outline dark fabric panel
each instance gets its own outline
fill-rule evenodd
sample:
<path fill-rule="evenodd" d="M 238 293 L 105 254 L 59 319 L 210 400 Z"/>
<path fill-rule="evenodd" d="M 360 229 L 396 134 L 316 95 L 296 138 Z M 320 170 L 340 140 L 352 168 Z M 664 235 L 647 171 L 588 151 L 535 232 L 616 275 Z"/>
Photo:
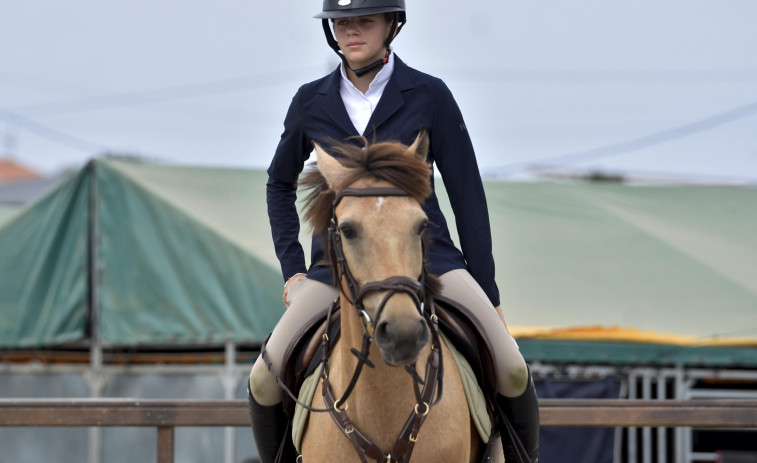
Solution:
<path fill-rule="evenodd" d="M 611 428 L 581 427 L 572 428 L 564 427 L 549 427 L 543 426 L 540 432 L 540 461 L 548 462 L 575 463 L 612 463 L 615 429 Z M 619 381 L 613 377 L 594 381 L 574 381 L 545 379 L 534 382 L 539 398 L 618 398 L 620 387 Z"/>

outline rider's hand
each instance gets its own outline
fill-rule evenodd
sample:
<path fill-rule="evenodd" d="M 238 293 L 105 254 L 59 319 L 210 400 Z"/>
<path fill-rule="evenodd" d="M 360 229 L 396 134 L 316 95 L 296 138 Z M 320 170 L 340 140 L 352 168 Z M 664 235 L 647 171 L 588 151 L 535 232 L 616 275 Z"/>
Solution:
<path fill-rule="evenodd" d="M 283 302 L 286 308 L 288 309 L 290 305 L 288 298 L 288 291 L 291 283 L 306 275 L 303 273 L 297 273 L 291 277 L 287 280 L 284 286 L 284 291 L 282 297 Z"/>

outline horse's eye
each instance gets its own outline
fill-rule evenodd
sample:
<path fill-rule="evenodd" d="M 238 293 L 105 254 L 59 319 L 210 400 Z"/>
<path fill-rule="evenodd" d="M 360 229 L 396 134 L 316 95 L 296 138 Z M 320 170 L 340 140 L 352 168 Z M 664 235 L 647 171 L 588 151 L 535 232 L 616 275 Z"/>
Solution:
<path fill-rule="evenodd" d="M 357 237 L 357 232 L 351 225 L 347 224 L 343 225 L 339 228 L 341 234 L 343 238 L 349 240 L 353 239 Z"/>
<path fill-rule="evenodd" d="M 426 221 L 425 221 L 421 223 L 421 224 L 418 228 L 417 233 L 420 235 L 422 235 L 426 230 L 428 226 L 428 222 Z"/>

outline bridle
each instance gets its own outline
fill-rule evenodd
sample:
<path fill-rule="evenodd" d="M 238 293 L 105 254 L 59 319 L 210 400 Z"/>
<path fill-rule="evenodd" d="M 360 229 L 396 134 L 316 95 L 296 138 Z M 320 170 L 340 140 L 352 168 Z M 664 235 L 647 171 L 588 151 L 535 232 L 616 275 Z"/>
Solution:
<path fill-rule="evenodd" d="M 373 338 L 373 327 L 378 325 L 378 321 L 389 298 L 398 292 L 406 293 L 411 297 L 420 315 L 423 316 L 424 301 L 420 301 L 424 294 L 423 287 L 423 273 L 418 281 L 404 276 L 393 276 L 381 281 L 369 282 L 360 287 L 350 270 L 343 251 L 342 240 L 336 216 L 336 208 L 343 198 L 348 196 L 355 197 L 410 196 L 407 192 L 399 188 L 388 187 L 390 188 L 345 188 L 338 192 L 332 204 L 331 224 L 328 230 L 330 243 L 336 260 L 337 270 L 337 275 L 344 278 L 350 297 L 349 301 L 357 310 L 361 316 L 365 333 Z M 373 320 L 364 309 L 363 300 L 368 293 L 382 290 L 389 290 L 378 307 Z"/>
<path fill-rule="evenodd" d="M 348 386 L 340 399 L 334 397 L 328 378 L 328 335 L 322 338 L 323 366 L 321 373 L 323 395 L 328 411 L 337 425 L 354 446 L 362 462 L 367 462 L 367 457 L 379 462 L 402 463 L 409 461 L 422 424 L 431 408 L 440 402 L 443 391 L 443 367 L 438 322 L 433 301 L 425 292 L 425 272 L 421 272 L 420 278 L 416 280 L 405 276 L 393 276 L 380 281 L 364 283 L 361 287 L 354 277 L 345 258 L 335 209 L 344 197 L 410 196 L 404 189 L 391 187 L 349 188 L 339 190 L 333 202 L 329 238 L 336 261 L 338 278 L 344 278 L 349 295 L 349 301 L 357 310 L 363 325 L 364 332 L 361 352 L 352 347 L 351 352 L 357 357 L 358 363 Z M 428 321 L 432 335 L 432 347 L 428 358 L 424 379 L 419 378 L 414 363 L 405 367 L 407 372 L 412 376 L 416 403 L 414 408 L 397 438 L 391 451 L 383 451 L 355 427 L 346 413 L 347 407 L 342 408 L 355 386 L 364 365 L 374 368 L 373 363 L 368 359 L 370 346 L 374 335 L 374 327 L 378 325 L 388 300 L 397 293 L 404 293 L 410 296 L 420 315 Z M 367 294 L 376 291 L 386 291 L 372 319 L 364 309 L 363 300 Z M 329 310 L 327 326 L 338 301 L 334 302 Z"/>

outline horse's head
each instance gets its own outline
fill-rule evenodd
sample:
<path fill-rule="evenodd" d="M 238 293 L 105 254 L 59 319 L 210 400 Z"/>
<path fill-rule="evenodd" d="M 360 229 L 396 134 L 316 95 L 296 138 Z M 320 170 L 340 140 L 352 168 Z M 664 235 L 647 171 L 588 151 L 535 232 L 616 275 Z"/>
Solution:
<path fill-rule="evenodd" d="M 335 158 L 316 145 L 319 172 L 312 172 L 303 178 L 302 183 L 314 188 L 307 200 L 308 210 L 307 217 L 328 243 L 332 269 L 344 297 L 362 311 L 383 358 L 388 364 L 398 366 L 413 363 L 429 339 L 428 327 L 422 313 L 424 263 L 423 244 L 427 218 L 420 205 L 432 192 L 430 182 L 431 169 L 425 160 L 428 149 L 428 136 L 422 129 L 414 144 L 408 147 L 399 143 L 376 143 L 362 149 L 353 145 L 338 144 L 335 149 L 341 156 Z"/>

